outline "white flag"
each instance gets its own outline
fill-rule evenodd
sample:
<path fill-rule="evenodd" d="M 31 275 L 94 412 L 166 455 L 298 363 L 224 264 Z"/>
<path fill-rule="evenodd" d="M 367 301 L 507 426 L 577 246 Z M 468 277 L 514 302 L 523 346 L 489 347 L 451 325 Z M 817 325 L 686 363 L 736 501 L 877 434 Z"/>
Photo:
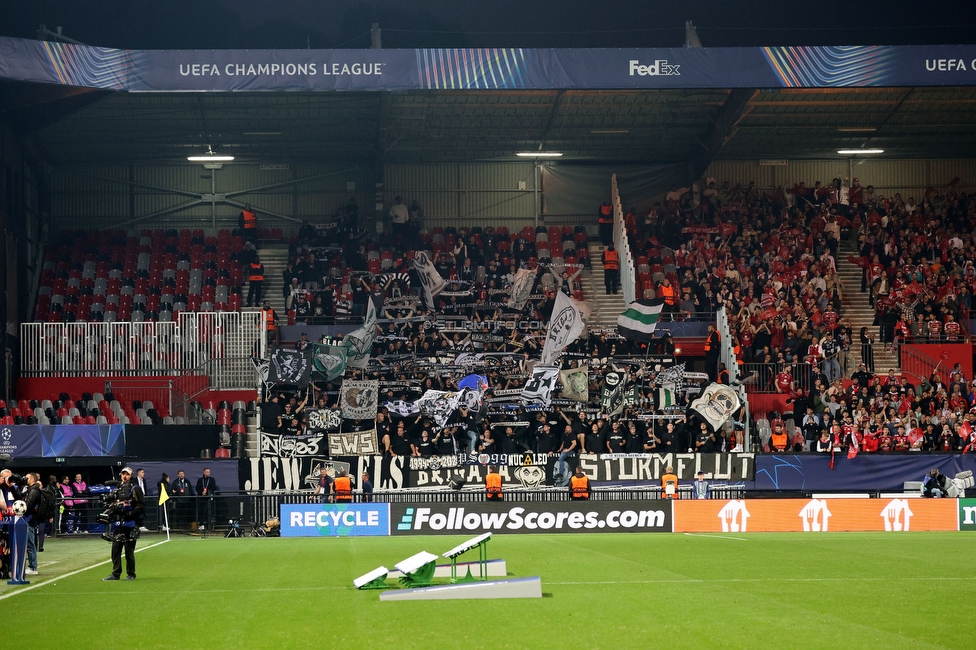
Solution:
<path fill-rule="evenodd" d="M 546 366 L 554 364 L 563 350 L 571 343 L 576 340 L 585 328 L 582 312 L 577 306 L 576 301 L 560 291 L 557 295 L 548 327 L 543 351 L 541 357 L 541 363 Z"/>
<path fill-rule="evenodd" d="M 347 358 L 346 363 L 347 367 L 362 368 L 367 367 L 376 335 L 377 313 L 372 299 L 367 300 L 367 313 L 363 327 L 351 332 L 344 337 L 344 343 L 347 348 Z"/>
<path fill-rule="evenodd" d="M 516 273 L 511 289 L 511 296 L 509 305 L 512 309 L 521 310 L 524 306 L 531 292 L 537 274 L 537 270 L 519 269 Z"/>
<path fill-rule="evenodd" d="M 522 402 L 540 402 L 547 407 L 550 403 L 552 391 L 554 390 L 559 374 L 559 367 L 549 366 L 537 365 L 533 368 L 532 375 L 528 380 L 521 394 Z"/>
<path fill-rule="evenodd" d="M 740 402 L 738 396 L 732 388 L 723 384 L 712 383 L 704 391 L 700 397 L 692 402 L 690 410 L 703 419 L 713 431 L 717 430 L 725 424 L 740 407 Z"/>

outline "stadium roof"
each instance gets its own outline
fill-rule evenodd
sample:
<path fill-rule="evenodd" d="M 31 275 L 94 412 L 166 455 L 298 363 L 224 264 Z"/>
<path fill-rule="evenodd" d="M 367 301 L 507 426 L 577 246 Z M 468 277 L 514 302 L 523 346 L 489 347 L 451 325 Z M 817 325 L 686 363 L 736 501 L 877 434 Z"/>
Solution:
<path fill-rule="evenodd" d="M 971 157 L 976 143 L 976 50 L 971 46 L 891 46 L 658 49 L 244 50 L 176 51 L 116 50 L 83 45 L 0 38 L 0 109 L 19 134 L 32 136 L 45 161 L 55 164 L 177 164 L 210 146 L 243 162 L 290 163 L 335 161 L 365 163 L 432 163 L 481 160 L 513 160 L 518 152 L 560 152 L 564 161 L 687 165 L 697 175 L 714 159 L 819 159 L 836 157 L 838 149 L 876 148 L 895 158 Z"/>
<path fill-rule="evenodd" d="M 712 159 L 818 159 L 836 157 L 838 148 L 884 148 L 886 157 L 909 158 L 971 157 L 976 149 L 976 87 L 919 88 L 726 90 L 607 90 L 420 91 L 320 93 L 298 92 L 227 93 L 129 93 L 4 82 L 1 101 L 7 118 L 20 133 L 32 136 L 46 160 L 53 164 L 99 164 L 184 163 L 186 154 L 201 152 L 209 143 L 245 162 L 320 162 L 324 161 L 428 163 L 482 160 L 515 160 L 515 152 L 544 150 L 564 153 L 562 160 L 625 163 L 706 163 Z"/>

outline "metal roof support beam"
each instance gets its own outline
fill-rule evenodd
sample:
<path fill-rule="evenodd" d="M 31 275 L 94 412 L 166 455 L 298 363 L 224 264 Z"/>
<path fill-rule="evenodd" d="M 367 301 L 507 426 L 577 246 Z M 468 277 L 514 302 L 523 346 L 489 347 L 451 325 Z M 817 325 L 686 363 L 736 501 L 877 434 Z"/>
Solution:
<path fill-rule="evenodd" d="M 736 133 L 739 123 L 751 110 L 750 101 L 760 92 L 756 89 L 733 89 L 726 101 L 719 110 L 712 128 L 706 136 L 700 142 L 702 149 L 693 159 L 690 164 L 691 181 L 699 179 L 722 148 Z"/>

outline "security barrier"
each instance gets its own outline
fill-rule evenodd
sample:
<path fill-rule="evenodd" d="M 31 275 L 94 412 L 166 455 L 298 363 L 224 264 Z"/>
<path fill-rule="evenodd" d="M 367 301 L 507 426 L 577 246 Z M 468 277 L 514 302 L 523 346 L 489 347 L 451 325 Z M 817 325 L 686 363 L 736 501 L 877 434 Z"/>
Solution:
<path fill-rule="evenodd" d="M 239 312 L 183 312 L 175 322 L 133 322 L 21 323 L 21 372 L 24 377 L 82 377 L 175 375 L 198 370 L 213 377 L 213 386 L 233 388 L 254 385 L 255 372 L 249 358 L 263 352 L 261 311 Z"/>

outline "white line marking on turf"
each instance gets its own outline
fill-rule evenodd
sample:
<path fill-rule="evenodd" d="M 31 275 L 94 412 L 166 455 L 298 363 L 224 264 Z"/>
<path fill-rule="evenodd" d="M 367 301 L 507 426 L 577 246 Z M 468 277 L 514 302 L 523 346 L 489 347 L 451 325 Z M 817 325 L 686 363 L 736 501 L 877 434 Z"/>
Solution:
<path fill-rule="evenodd" d="M 6 599 L 46 585 L 54 583 L 58 580 L 70 577 L 100 566 L 111 563 L 111 559 L 109 559 L 47 580 L 42 582 L 33 583 L 28 586 L 0 595 L 0 600 Z M 165 543 L 170 540 L 165 540 L 140 548 L 136 549 L 136 553 L 146 550 Z"/>
<path fill-rule="evenodd" d="M 726 539 L 742 541 L 747 541 L 747 538 L 742 538 L 724 535 L 713 534 L 691 533 L 685 533 L 683 535 L 698 537 L 710 537 L 722 539 Z"/>
<path fill-rule="evenodd" d="M 656 580 L 624 581 L 565 581 L 559 582 L 547 581 L 546 584 L 553 585 L 598 585 L 653 584 L 711 583 L 755 583 L 778 582 L 832 582 L 895 581 L 976 581 L 976 577 L 908 577 L 904 578 L 890 577 L 858 577 L 842 578 L 763 578 L 741 579 L 697 579 L 691 578 L 680 580 L 670 580 L 666 579 Z"/>

